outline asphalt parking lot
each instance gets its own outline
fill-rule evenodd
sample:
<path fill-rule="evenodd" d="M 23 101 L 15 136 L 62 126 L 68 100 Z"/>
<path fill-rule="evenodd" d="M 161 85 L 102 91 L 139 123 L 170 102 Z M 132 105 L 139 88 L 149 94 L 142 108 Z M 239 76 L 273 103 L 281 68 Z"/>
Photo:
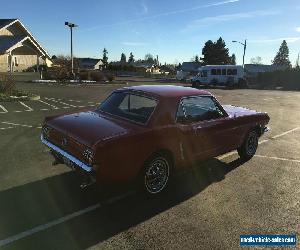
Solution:
<path fill-rule="evenodd" d="M 247 107 L 268 113 L 271 119 L 269 126 L 271 130 L 260 139 L 260 144 L 256 156 L 248 162 L 242 164 L 234 152 L 198 164 L 188 171 L 175 175 L 167 192 L 158 197 L 149 199 L 129 187 L 119 187 L 101 192 L 95 189 L 81 190 L 79 178 L 64 165 L 51 166 L 52 160 L 47 150 L 40 142 L 40 129 L 44 117 L 69 111 L 92 108 L 113 90 L 124 85 L 91 85 L 81 86 L 19 83 L 18 88 L 41 95 L 40 101 L 15 102 L 11 103 L 0 102 L 0 249 L 87 249 L 248 249 L 239 245 L 239 234 L 296 234 L 299 239 L 300 223 L 300 92 L 253 90 L 210 90 L 221 103 Z M 249 249 L 262 249 L 257 246 Z"/>

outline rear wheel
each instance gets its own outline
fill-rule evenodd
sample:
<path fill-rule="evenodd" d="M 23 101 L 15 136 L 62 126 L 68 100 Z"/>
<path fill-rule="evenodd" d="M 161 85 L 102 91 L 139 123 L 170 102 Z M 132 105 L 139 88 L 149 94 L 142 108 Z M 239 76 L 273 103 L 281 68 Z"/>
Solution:
<path fill-rule="evenodd" d="M 252 130 L 246 137 L 242 145 L 238 149 L 238 153 L 241 159 L 245 161 L 247 161 L 251 159 L 255 154 L 258 146 L 258 135 L 256 131 L 254 130 Z"/>
<path fill-rule="evenodd" d="M 154 195 L 160 193 L 164 190 L 166 189 L 169 179 L 171 167 L 171 161 L 164 155 L 156 155 L 152 157 L 146 162 L 142 177 L 143 181 L 143 188 L 145 192 L 151 195 Z"/>

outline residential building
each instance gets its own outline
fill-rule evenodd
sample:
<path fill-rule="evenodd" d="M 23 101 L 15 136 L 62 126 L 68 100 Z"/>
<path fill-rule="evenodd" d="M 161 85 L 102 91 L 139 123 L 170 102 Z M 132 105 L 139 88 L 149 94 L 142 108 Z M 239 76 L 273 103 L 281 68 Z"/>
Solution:
<path fill-rule="evenodd" d="M 0 19 L 0 72 L 5 72 L 9 71 L 12 72 L 18 71 L 19 72 L 33 66 L 46 65 L 50 67 L 52 64 L 51 58 L 44 48 L 42 47 L 29 31 L 21 22 L 19 19 Z"/>

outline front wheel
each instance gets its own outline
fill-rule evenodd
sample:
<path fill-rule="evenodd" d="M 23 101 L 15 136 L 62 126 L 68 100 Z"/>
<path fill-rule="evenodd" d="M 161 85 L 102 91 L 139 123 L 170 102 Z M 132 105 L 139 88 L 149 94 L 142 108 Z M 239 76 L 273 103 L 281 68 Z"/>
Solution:
<path fill-rule="evenodd" d="M 145 167 L 143 174 L 143 188 L 145 192 L 151 195 L 152 195 L 160 193 L 165 189 L 168 183 L 170 174 L 170 161 L 166 156 L 160 155 L 158 155 L 153 157 L 148 161 L 146 162 Z"/>
<path fill-rule="evenodd" d="M 251 159 L 255 154 L 258 146 L 258 135 L 256 131 L 254 130 L 247 135 L 242 145 L 238 149 L 238 153 L 240 157 L 243 161 L 247 161 Z"/>

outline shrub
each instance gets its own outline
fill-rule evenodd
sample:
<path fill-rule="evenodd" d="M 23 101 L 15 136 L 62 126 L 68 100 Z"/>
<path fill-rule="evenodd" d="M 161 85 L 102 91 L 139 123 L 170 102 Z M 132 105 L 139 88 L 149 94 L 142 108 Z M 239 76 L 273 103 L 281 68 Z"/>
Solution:
<path fill-rule="evenodd" d="M 90 73 L 90 79 L 94 81 L 103 81 L 105 77 L 104 76 L 102 72 L 96 71 L 92 71 L 88 73 Z"/>
<path fill-rule="evenodd" d="M 0 77 L 0 93 L 6 94 L 7 95 L 11 95 L 15 89 L 15 83 L 12 78 L 13 77 L 6 75 L 8 74 L 1 74 Z"/>

